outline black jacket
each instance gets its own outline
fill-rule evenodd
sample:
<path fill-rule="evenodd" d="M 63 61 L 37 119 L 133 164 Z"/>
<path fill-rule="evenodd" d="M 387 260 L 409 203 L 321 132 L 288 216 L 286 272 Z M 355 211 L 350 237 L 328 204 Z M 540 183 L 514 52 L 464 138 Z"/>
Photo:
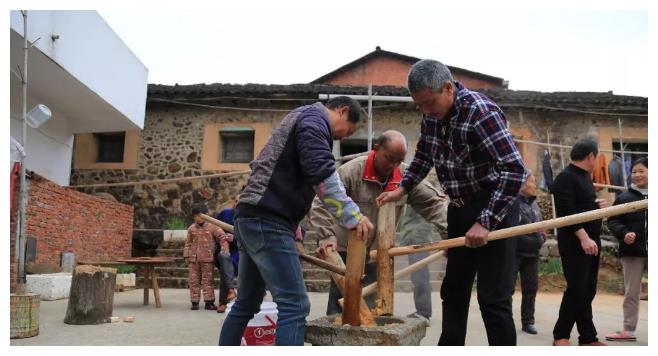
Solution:
<path fill-rule="evenodd" d="M 321 103 L 299 107 L 290 112 L 273 132 L 270 138 L 255 160 L 250 163 L 251 174 L 244 190 L 240 195 L 239 202 L 236 208 L 235 216 L 249 216 L 267 218 L 289 227 L 293 234 L 299 223 L 308 212 L 316 193 L 313 187 L 332 175 L 336 171 L 334 157 L 332 152 L 333 140 L 327 111 Z"/>
<path fill-rule="evenodd" d="M 517 244 L 516 255 L 522 257 L 539 257 L 539 251 L 544 242 L 543 238 L 539 232 L 523 235 L 522 235 L 517 238 Z M 539 207 L 536 202 L 536 197 L 527 197 L 523 195 L 519 195 L 519 225 L 523 225 L 542 221 Z"/>
<path fill-rule="evenodd" d="M 610 230 L 619 241 L 619 255 L 622 256 L 648 257 L 648 210 L 643 210 L 621 215 L 614 216 L 609 218 L 607 223 Z M 615 200 L 613 205 L 617 205 L 645 199 L 647 198 L 642 193 L 631 187 L 628 191 L 619 194 Z M 636 239 L 634 243 L 629 245 L 624 242 L 624 236 L 629 232 L 636 232 Z"/>
<path fill-rule="evenodd" d="M 599 209 L 598 204 L 594 201 L 597 199 L 590 173 L 570 163 L 555 179 L 551 191 L 554 195 L 556 213 L 557 217 L 561 217 Z M 558 228 L 558 241 L 571 241 L 574 245 L 577 242 L 576 231 L 582 228 L 586 231 L 590 238 L 600 245 L 600 235 L 602 224 L 602 219 L 591 221 Z"/>

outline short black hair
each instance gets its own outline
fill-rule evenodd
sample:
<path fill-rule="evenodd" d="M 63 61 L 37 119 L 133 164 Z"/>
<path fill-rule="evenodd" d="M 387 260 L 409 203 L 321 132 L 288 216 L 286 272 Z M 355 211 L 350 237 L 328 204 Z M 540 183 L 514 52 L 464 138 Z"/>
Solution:
<path fill-rule="evenodd" d="M 352 98 L 345 96 L 338 96 L 331 99 L 329 99 L 325 105 L 329 109 L 337 109 L 341 107 L 347 106 L 349 108 L 348 121 L 355 124 L 361 122 L 361 114 L 363 110 L 361 106 L 358 101 Z"/>
<path fill-rule="evenodd" d="M 598 148 L 598 143 L 592 139 L 588 138 L 584 138 L 586 139 L 581 139 L 576 142 L 572 148 L 570 153 L 570 157 L 572 161 L 582 161 L 591 153 L 597 156 L 599 151 Z"/>
<path fill-rule="evenodd" d="M 633 162 L 633 167 L 639 164 L 644 165 L 647 169 L 648 167 L 648 157 L 641 157 Z"/>
<path fill-rule="evenodd" d="M 194 205 L 192 209 L 192 215 L 205 214 L 209 213 L 208 212 L 208 209 L 205 204 L 201 203 Z"/>

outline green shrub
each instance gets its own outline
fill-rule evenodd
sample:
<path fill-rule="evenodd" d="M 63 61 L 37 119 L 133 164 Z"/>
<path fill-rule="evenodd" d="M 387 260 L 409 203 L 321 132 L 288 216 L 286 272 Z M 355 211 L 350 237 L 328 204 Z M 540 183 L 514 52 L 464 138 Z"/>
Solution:
<path fill-rule="evenodd" d="M 545 260 L 540 260 L 539 265 L 539 275 L 563 274 L 562 266 L 560 258 L 556 257 L 552 257 Z"/>
<path fill-rule="evenodd" d="M 137 267 L 133 265 L 118 265 L 116 266 L 117 272 L 115 273 L 119 274 L 128 273 L 135 273 L 135 272 L 137 269 Z"/>
<path fill-rule="evenodd" d="M 174 217 L 168 221 L 167 226 L 169 230 L 186 230 L 188 226 L 188 225 L 185 220 L 185 219 L 178 217 Z"/>

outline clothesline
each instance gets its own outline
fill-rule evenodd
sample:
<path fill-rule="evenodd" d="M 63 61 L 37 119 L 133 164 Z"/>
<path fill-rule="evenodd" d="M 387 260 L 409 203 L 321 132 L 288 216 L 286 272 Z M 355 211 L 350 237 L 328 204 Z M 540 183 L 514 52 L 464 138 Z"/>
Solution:
<path fill-rule="evenodd" d="M 546 143 L 533 141 L 518 139 L 513 140 L 516 142 L 523 143 L 532 144 L 549 147 L 554 147 L 567 149 L 571 149 L 572 147 L 573 146 Z M 623 152 L 621 150 L 617 150 L 599 149 L 600 152 L 615 153 L 621 153 Z M 648 152 L 638 151 L 623 151 L 625 153 L 643 154 L 647 154 L 648 156 Z"/>

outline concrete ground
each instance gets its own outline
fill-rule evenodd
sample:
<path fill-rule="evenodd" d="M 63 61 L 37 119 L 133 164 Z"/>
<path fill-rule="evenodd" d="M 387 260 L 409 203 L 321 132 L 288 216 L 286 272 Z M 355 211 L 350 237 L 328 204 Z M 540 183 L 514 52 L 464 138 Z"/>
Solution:
<path fill-rule="evenodd" d="M 188 291 L 181 289 L 161 289 L 163 307 L 156 310 L 151 293 L 151 304 L 147 306 L 142 305 L 142 290 L 136 290 L 114 294 L 114 316 L 135 316 L 134 324 L 124 322 L 81 326 L 64 324 L 63 320 L 66 311 L 68 300 L 42 301 L 40 308 L 40 334 L 32 338 L 11 340 L 11 346 L 28 345 L 205 345 L 217 345 L 219 330 L 226 315 L 204 310 L 194 311 L 189 310 Z M 539 331 L 539 335 L 530 335 L 520 331 L 520 293 L 514 295 L 515 322 L 518 330 L 518 345 L 539 346 L 550 345 L 552 341 L 552 329 L 558 313 L 561 294 L 541 293 L 537 296 L 536 325 Z M 622 321 L 622 295 L 596 295 L 593 306 L 595 324 L 602 340 L 606 333 L 620 329 Z M 466 345 L 487 345 L 486 335 L 475 296 L 472 296 Z M 436 345 L 441 331 L 441 302 L 439 293 L 435 292 L 433 296 L 434 316 L 421 345 Z M 648 345 L 648 301 L 641 301 L 640 318 L 637 331 L 638 343 L 610 343 L 610 345 Z M 395 315 L 404 316 L 414 311 L 412 293 L 395 293 Z M 324 316 L 328 293 L 309 293 L 312 307 L 308 320 Z M 572 343 L 577 343 L 577 335 L 575 327 L 571 339 Z"/>

